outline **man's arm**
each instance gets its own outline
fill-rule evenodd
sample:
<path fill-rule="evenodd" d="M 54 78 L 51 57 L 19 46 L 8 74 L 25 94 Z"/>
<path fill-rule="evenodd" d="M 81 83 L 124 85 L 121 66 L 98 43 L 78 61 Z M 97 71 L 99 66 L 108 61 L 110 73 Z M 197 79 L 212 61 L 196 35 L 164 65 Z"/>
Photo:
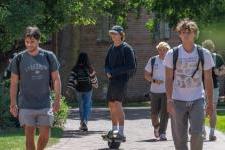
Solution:
<path fill-rule="evenodd" d="M 173 102 L 172 98 L 173 84 L 173 69 L 166 67 L 166 73 L 165 71 L 166 75 L 165 74 L 166 78 L 165 83 L 166 88 L 167 102 L 167 110 L 172 116 L 174 113 Z"/>
<path fill-rule="evenodd" d="M 55 95 L 55 100 L 53 106 L 53 112 L 57 112 L 59 111 L 61 96 L 61 81 L 60 76 L 58 71 L 55 71 L 51 73 L 51 77 L 52 77 L 53 84 Z"/>
<path fill-rule="evenodd" d="M 11 75 L 10 81 L 11 79 L 10 84 L 10 110 L 11 114 L 15 117 L 17 117 L 18 113 L 16 98 L 17 100 L 18 84 L 19 78 L 18 80 L 18 75 L 17 75 L 13 73 Z"/>
<path fill-rule="evenodd" d="M 152 82 L 152 73 L 145 70 L 144 76 L 145 80 L 149 81 L 147 82 Z"/>
<path fill-rule="evenodd" d="M 208 69 L 210 70 L 204 70 L 204 79 L 205 91 L 207 99 L 208 102 L 206 111 L 207 115 L 210 115 L 211 117 L 213 106 L 213 86 L 212 73 L 212 69 Z"/>

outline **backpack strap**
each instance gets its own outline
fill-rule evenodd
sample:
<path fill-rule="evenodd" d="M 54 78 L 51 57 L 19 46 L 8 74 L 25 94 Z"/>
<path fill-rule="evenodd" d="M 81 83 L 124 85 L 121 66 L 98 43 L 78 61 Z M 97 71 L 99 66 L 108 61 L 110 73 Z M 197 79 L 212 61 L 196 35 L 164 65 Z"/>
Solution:
<path fill-rule="evenodd" d="M 179 48 L 178 47 L 174 47 L 173 50 L 173 79 L 174 81 L 174 76 L 176 68 L 177 61 L 178 57 L 178 52 Z"/>
<path fill-rule="evenodd" d="M 153 56 L 151 59 L 151 77 L 153 77 L 153 75 L 154 65 L 156 60 L 156 56 Z"/>
<path fill-rule="evenodd" d="M 204 63 L 204 57 L 203 50 L 201 46 L 197 45 L 197 50 L 199 58 L 198 60 L 197 67 L 193 73 L 191 77 L 193 78 L 196 73 L 199 69 L 199 66 L 201 62 L 202 68 L 203 71 Z M 204 73 L 202 73 L 202 79 L 204 79 Z"/>
<path fill-rule="evenodd" d="M 41 50 L 45 56 L 49 65 L 49 83 L 50 89 L 53 89 L 54 85 L 53 87 L 53 83 L 51 75 L 51 63 L 49 53 L 43 50 Z"/>
<path fill-rule="evenodd" d="M 23 54 L 24 53 L 21 53 L 17 55 L 16 59 L 16 63 L 18 74 L 18 78 L 20 81 L 20 64 L 22 60 Z"/>

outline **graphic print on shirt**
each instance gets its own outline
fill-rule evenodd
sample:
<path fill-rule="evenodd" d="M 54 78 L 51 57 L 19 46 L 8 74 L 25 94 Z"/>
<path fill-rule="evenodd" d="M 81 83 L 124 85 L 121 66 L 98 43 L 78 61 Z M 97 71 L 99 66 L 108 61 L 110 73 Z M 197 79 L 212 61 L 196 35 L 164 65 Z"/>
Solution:
<path fill-rule="evenodd" d="M 202 77 L 201 75 L 202 69 L 201 65 L 199 65 L 199 69 L 195 74 L 193 78 L 192 77 L 193 74 L 197 67 L 198 61 L 198 56 L 192 56 L 194 57 L 184 58 L 178 58 L 177 63 L 176 75 L 175 79 L 175 83 L 177 87 L 184 88 L 192 88 L 201 86 Z"/>
<path fill-rule="evenodd" d="M 42 72 L 48 71 L 48 67 L 44 65 L 37 63 L 33 63 L 35 64 L 31 64 L 27 66 L 26 65 L 25 72 L 32 74 L 31 75 L 31 80 L 40 80 L 44 78 L 44 74 Z"/>

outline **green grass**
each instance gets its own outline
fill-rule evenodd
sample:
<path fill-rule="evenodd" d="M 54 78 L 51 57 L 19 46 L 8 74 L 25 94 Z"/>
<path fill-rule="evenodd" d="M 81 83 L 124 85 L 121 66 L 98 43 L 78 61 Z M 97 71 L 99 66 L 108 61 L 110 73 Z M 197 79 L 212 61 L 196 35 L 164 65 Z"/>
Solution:
<path fill-rule="evenodd" d="M 222 112 L 218 112 L 217 115 L 217 122 L 216 129 L 225 133 L 225 112 L 224 111 Z M 206 125 L 209 125 L 209 121 L 207 117 L 206 121 Z"/>
<path fill-rule="evenodd" d="M 0 133 L 0 150 L 24 150 L 25 148 L 25 138 L 23 129 L 19 128 L 14 128 L 12 129 L 1 130 Z M 63 132 L 61 128 L 53 128 L 52 130 L 51 137 L 49 141 L 48 146 L 52 145 L 58 142 L 60 137 L 61 137 Z M 36 134 L 35 139 L 37 142 L 37 136 Z"/>

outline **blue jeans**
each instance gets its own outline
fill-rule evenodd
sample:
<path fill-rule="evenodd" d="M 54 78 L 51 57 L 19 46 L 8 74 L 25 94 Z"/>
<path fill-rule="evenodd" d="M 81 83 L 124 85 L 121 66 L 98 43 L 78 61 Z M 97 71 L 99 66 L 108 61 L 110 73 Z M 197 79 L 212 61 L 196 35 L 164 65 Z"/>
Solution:
<path fill-rule="evenodd" d="M 91 112 L 92 102 L 92 90 L 88 92 L 82 92 L 76 91 L 77 98 L 79 109 L 80 118 L 81 122 L 83 122 L 87 123 Z"/>

